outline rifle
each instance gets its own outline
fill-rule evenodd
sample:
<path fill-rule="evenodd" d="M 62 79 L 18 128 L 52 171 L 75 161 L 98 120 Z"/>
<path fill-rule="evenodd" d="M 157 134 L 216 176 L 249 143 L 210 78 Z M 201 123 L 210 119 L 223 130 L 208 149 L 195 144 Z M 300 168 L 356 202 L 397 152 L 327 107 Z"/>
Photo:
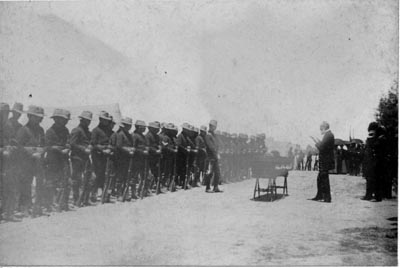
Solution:
<path fill-rule="evenodd" d="M 189 159 L 190 147 L 188 146 L 187 145 L 186 150 L 188 153 L 186 155 L 186 172 L 184 182 L 183 189 L 187 190 L 188 188 L 188 186 L 187 186 L 190 174 L 189 165 Z"/>
<path fill-rule="evenodd" d="M 91 160 L 89 156 L 88 158 L 85 162 L 85 166 L 83 174 L 83 183 L 82 190 L 81 194 L 80 194 L 77 202 L 77 206 L 80 207 L 81 207 L 83 202 L 83 204 L 87 204 L 89 198 L 90 192 L 89 181 L 91 177 L 92 173 L 91 168 Z"/>
<path fill-rule="evenodd" d="M 147 185 L 148 167 L 148 148 L 147 146 L 144 152 L 143 150 L 145 164 L 144 167 L 144 171 L 143 178 L 141 175 L 141 181 L 139 185 L 141 185 L 140 190 L 140 197 L 142 200 L 145 194 L 145 191 L 147 191 Z"/>
<path fill-rule="evenodd" d="M 127 200 L 127 196 L 129 191 L 129 187 L 131 184 L 135 184 L 135 181 L 131 181 L 135 179 L 131 178 L 133 177 L 133 161 L 134 149 L 133 147 L 129 147 L 128 149 L 129 157 L 130 157 L 128 169 L 127 177 L 125 180 L 122 191 L 122 202 L 124 202 Z M 135 195 L 134 191 L 135 187 L 133 187 L 132 191 L 132 195 Z"/>
<path fill-rule="evenodd" d="M 131 181 L 133 173 L 133 159 L 131 156 L 129 163 L 128 172 L 127 177 L 124 184 L 122 194 L 122 202 L 124 202 L 126 201 L 129 190 L 130 181 Z"/>
<path fill-rule="evenodd" d="M 176 168 L 177 152 L 178 148 L 176 146 L 174 150 L 173 167 L 173 174 L 172 179 L 170 183 L 171 188 L 170 189 L 171 193 L 172 192 L 176 191 Z"/>
<path fill-rule="evenodd" d="M 58 194 L 57 199 L 58 209 L 59 211 L 64 210 L 68 210 L 69 190 L 69 179 L 71 178 L 72 170 L 71 163 L 69 158 L 69 154 L 70 152 L 69 148 L 65 147 L 62 152 L 63 156 L 63 175 L 61 188 Z"/>
<path fill-rule="evenodd" d="M 103 150 L 103 153 L 108 156 L 107 157 L 105 175 L 105 180 L 102 193 L 101 200 L 102 204 L 103 204 L 108 201 L 109 198 L 111 194 L 111 190 L 110 188 L 112 184 L 112 179 L 113 179 L 111 175 L 112 171 L 112 167 L 113 163 L 112 164 L 111 156 L 113 155 L 113 151 L 109 152 L 105 150 Z"/>
<path fill-rule="evenodd" d="M 161 192 L 160 182 L 161 178 L 161 155 L 158 159 L 158 175 L 156 187 L 156 195 L 160 194 Z"/>

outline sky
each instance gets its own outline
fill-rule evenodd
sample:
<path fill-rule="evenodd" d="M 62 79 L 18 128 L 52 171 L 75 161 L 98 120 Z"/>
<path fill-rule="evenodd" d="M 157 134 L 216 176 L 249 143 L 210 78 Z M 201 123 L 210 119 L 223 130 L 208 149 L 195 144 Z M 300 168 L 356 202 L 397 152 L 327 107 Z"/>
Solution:
<path fill-rule="evenodd" d="M 336 137 L 347 139 L 351 130 L 357 138 L 366 139 L 368 123 L 373 120 L 379 99 L 393 84 L 398 75 L 398 1 L 323 1 L 319 0 L 285 1 L 95 1 L 73 2 L 0 2 L 0 40 L 1 44 L 0 81 L 0 95 L 7 102 L 21 101 L 26 104 L 39 104 L 47 107 L 95 105 L 119 103 L 122 115 L 137 119 L 173 122 L 180 125 L 185 121 L 199 126 L 214 118 L 218 120 L 220 130 L 253 134 L 263 132 L 277 140 L 300 144 L 304 147 L 311 142 L 309 135 L 319 137 L 319 126 L 322 121 L 328 121 Z"/>

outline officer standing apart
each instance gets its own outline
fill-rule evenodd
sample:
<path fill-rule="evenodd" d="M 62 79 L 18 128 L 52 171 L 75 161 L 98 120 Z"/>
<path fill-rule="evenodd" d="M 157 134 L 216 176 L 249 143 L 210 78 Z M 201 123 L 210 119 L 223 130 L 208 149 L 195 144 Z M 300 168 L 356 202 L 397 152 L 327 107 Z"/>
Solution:
<path fill-rule="evenodd" d="M 206 192 L 210 192 L 210 181 L 212 176 L 214 175 L 213 186 L 213 192 L 222 192 L 218 187 L 220 176 L 219 162 L 218 143 L 215 131 L 217 127 L 217 120 L 211 120 L 209 124 L 209 131 L 205 138 L 206 149 L 207 151 L 207 155 L 209 163 L 209 169 L 205 177 Z"/>
<path fill-rule="evenodd" d="M 322 141 L 321 141 L 312 137 L 310 137 L 314 140 L 316 148 L 319 150 L 319 171 L 317 179 L 317 195 L 310 200 L 317 201 L 321 201 L 329 203 L 331 202 L 331 197 L 329 179 L 329 170 L 334 169 L 335 164 L 334 159 L 334 137 L 333 133 L 329 130 L 329 124 L 325 121 L 323 121 L 320 126 L 321 135 L 323 135 Z"/>

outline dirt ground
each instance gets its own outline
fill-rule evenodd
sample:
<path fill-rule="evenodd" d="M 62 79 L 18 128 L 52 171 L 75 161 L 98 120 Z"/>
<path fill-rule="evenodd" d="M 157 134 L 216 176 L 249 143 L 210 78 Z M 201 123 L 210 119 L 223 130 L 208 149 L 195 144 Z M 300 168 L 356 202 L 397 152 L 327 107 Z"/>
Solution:
<path fill-rule="evenodd" d="M 224 265 L 267 266 L 318 265 L 345 266 L 397 265 L 397 228 L 396 221 L 391 221 L 387 218 L 397 217 L 397 199 L 376 203 L 360 200 L 366 186 L 363 178 L 344 175 L 331 175 L 332 204 L 307 200 L 315 195 L 317 172 L 291 171 L 288 179 L 289 195 L 268 203 L 262 197 L 260 201 L 252 201 L 255 179 L 221 185 L 223 193 L 205 193 L 203 187 L 155 196 L 132 202 L 99 205 L 34 219 L 26 219 L 17 223 L 5 223 L 0 225 L 0 257 L 2 265 L 173 265 L 220 266 Z M 263 179 L 262 186 L 267 183 Z"/>

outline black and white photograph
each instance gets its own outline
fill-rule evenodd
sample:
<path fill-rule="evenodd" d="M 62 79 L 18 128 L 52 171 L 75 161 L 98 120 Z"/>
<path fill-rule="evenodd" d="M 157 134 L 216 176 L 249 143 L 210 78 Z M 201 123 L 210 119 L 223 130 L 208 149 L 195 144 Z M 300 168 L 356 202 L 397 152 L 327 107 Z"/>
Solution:
<path fill-rule="evenodd" d="M 90 1 L 0 1 L 0 266 L 246 266 L 251 267 L 328 266 L 398 266 L 398 156 L 399 0 L 95 0 Z"/>

